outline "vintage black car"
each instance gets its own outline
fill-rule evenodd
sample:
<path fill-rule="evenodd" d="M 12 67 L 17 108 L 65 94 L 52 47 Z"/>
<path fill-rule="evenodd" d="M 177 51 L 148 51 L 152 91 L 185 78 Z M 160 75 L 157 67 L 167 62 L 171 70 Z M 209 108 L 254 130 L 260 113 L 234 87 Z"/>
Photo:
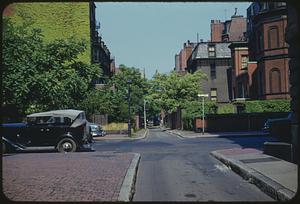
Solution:
<path fill-rule="evenodd" d="M 23 123 L 18 123 L 2 124 L 1 130 L 2 136 L 2 143 L 3 151 L 23 150 L 27 147 L 48 146 L 52 146 L 60 152 L 73 152 L 84 146 L 84 144 L 88 144 L 92 143 L 92 138 L 89 132 L 85 112 L 80 110 L 66 109 L 68 110 L 59 110 L 37 113 L 32 114 L 27 116 L 27 122 Z"/>

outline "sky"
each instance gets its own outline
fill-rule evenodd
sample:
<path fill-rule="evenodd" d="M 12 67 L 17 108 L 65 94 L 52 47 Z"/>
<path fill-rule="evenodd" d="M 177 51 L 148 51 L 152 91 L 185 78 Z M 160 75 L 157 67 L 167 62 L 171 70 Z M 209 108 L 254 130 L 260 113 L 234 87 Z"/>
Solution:
<path fill-rule="evenodd" d="M 237 15 L 242 15 L 246 17 L 246 10 L 250 4 L 249 2 L 232 2 L 228 3 L 222 2 L 200 2 L 156 3 L 145 2 L 139 3 L 122 2 L 117 3 L 107 2 L 96 3 L 96 20 L 101 23 L 100 32 L 103 40 L 114 57 L 116 61 L 116 65 L 123 64 L 130 67 L 145 69 L 146 77 L 150 80 L 157 69 L 161 73 L 169 73 L 175 66 L 175 55 L 183 48 L 183 44 L 189 40 L 192 42 L 197 42 L 197 33 L 199 34 L 199 38 L 205 41 L 210 40 L 210 24 L 211 20 L 219 20 L 224 21 L 229 19 L 234 13 L 237 7 Z"/>

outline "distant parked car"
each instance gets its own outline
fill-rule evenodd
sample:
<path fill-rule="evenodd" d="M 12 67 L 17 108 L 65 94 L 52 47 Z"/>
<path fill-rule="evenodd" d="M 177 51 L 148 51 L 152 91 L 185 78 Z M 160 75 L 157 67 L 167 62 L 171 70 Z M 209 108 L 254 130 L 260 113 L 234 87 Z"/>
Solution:
<path fill-rule="evenodd" d="M 291 121 L 292 113 L 289 113 L 287 117 L 283 118 L 268 119 L 264 124 L 263 128 L 261 129 L 266 132 L 270 132 L 272 128 L 273 130 L 274 128 L 274 126 L 281 126 L 289 128 L 290 126 Z"/>
<path fill-rule="evenodd" d="M 93 123 L 89 123 L 89 128 L 90 128 L 89 130 L 92 137 L 103 137 L 107 134 L 106 133 L 100 125 Z"/>
<path fill-rule="evenodd" d="M 81 148 L 85 144 L 92 143 L 92 139 L 88 131 L 86 116 L 84 111 L 68 109 L 69 110 L 58 110 L 31 114 L 27 116 L 27 122 L 23 123 L 15 123 L 1 124 L 2 142 L 2 147 L 4 152 L 8 150 L 14 151 L 17 150 L 23 150 L 27 147 L 46 146 L 52 146 L 60 152 L 73 152 Z"/>

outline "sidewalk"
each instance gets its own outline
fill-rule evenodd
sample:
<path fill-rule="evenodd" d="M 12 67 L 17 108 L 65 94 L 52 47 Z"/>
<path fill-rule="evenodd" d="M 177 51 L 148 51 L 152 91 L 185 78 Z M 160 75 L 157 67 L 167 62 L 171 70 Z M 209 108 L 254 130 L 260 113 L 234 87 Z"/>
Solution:
<path fill-rule="evenodd" d="M 63 153 L 35 153 L 7 154 L 3 155 L 2 162 L 2 168 L 3 176 L 2 185 L 4 195 L 10 200 L 15 201 L 66 202 L 115 201 L 130 201 L 133 195 L 137 170 L 140 158 L 140 154 L 134 153 L 120 153 L 108 152 L 80 152 L 61 154 Z"/>
<path fill-rule="evenodd" d="M 292 199 L 297 191 L 298 183 L 298 167 L 296 164 L 290 163 L 268 155 L 264 154 L 260 151 L 255 149 L 249 148 L 241 149 L 243 148 L 235 148 L 231 149 L 218 150 L 211 152 L 213 156 L 231 168 L 235 172 L 251 183 L 255 184 L 259 188 L 268 195 L 276 200 L 282 201 L 286 201 Z"/>
<path fill-rule="evenodd" d="M 107 140 L 131 140 L 142 139 L 146 138 L 147 134 L 148 136 L 149 129 L 142 129 L 138 131 L 134 133 L 133 133 L 131 137 L 127 137 L 129 136 L 126 134 L 107 134 L 106 136 L 102 137 L 96 137 L 92 138 L 96 141 Z"/>
<path fill-rule="evenodd" d="M 209 133 L 205 132 L 204 134 L 201 133 L 197 133 L 193 131 L 175 130 L 167 130 L 169 129 L 165 130 L 169 133 L 174 134 L 180 137 L 185 138 L 205 138 L 224 137 L 234 137 L 253 136 L 265 136 L 270 134 L 262 131 L 249 131 L 231 132 L 221 132 Z"/>

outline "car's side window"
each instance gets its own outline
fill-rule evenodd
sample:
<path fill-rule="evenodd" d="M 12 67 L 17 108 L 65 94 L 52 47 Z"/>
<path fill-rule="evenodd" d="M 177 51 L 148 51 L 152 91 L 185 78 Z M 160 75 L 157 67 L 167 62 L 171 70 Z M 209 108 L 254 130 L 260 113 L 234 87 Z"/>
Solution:
<path fill-rule="evenodd" d="M 66 117 L 64 117 L 63 120 L 64 120 L 64 124 L 69 125 L 71 125 L 72 122 L 70 118 Z"/>

